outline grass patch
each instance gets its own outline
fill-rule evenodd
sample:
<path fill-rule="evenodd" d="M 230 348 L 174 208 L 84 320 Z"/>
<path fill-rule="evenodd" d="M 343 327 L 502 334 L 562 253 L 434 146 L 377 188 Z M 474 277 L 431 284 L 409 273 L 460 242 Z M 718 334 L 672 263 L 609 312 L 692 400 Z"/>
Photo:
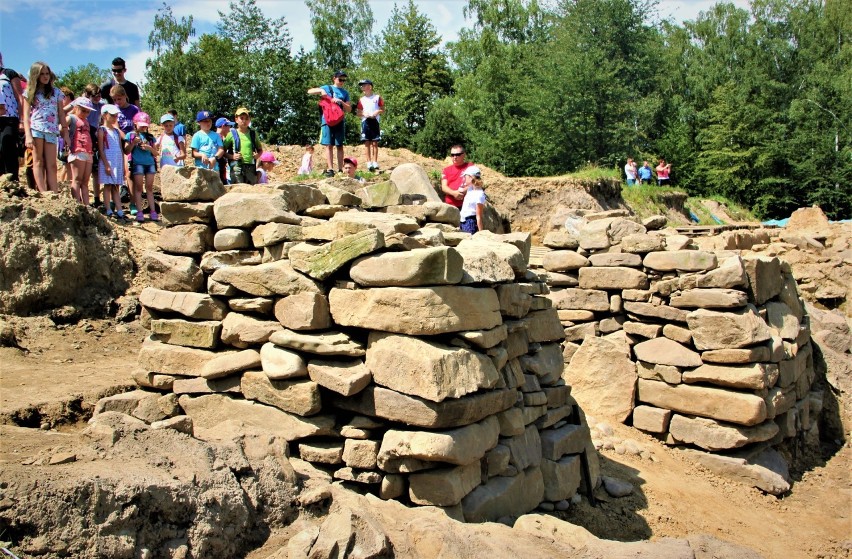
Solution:
<path fill-rule="evenodd" d="M 633 212 L 643 218 L 653 215 L 666 215 L 671 208 L 670 200 L 672 195 L 686 196 L 685 192 L 679 189 L 667 187 L 661 187 L 650 185 L 638 185 L 630 187 L 625 185 L 622 189 L 622 197 Z"/>
<path fill-rule="evenodd" d="M 715 201 L 724 207 L 726 213 L 732 220 L 740 222 L 753 222 L 757 220 L 749 210 L 730 200 L 722 196 L 716 195 L 704 198 L 688 198 L 685 204 L 686 209 L 699 218 L 698 224 L 703 225 L 720 225 L 728 223 L 723 217 L 715 215 L 702 202 L 709 200 Z"/>
<path fill-rule="evenodd" d="M 606 168 L 593 165 L 589 165 L 563 176 L 570 178 L 585 180 L 618 179 L 621 177 L 621 173 L 618 169 Z"/>

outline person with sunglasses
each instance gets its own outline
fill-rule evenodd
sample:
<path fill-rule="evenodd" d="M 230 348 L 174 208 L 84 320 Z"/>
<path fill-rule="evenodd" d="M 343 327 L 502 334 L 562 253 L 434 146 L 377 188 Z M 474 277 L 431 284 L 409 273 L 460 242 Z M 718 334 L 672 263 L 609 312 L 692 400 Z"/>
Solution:
<path fill-rule="evenodd" d="M 324 115 L 321 120 L 321 135 L 320 144 L 326 147 L 327 165 L 326 176 L 334 177 L 334 156 L 336 150 L 337 168 L 343 173 L 345 133 L 345 119 L 335 126 L 327 126 Z M 332 84 L 308 89 L 307 94 L 327 96 L 341 107 L 345 113 L 350 113 L 352 108 L 348 91 L 343 88 L 348 76 L 344 71 L 338 71 L 333 75 Z"/>
<path fill-rule="evenodd" d="M 101 86 L 101 95 L 103 100 L 110 104 L 115 103 L 110 94 L 111 88 L 115 85 L 121 85 L 124 89 L 127 95 L 127 102 L 132 105 L 139 107 L 141 101 L 139 89 L 137 85 L 125 79 L 126 69 L 126 64 L 123 58 L 117 57 L 112 61 L 112 66 L 111 71 L 114 77 Z"/>
<path fill-rule="evenodd" d="M 463 172 L 474 164 L 465 160 L 466 153 L 464 147 L 458 144 L 451 147 L 450 152 L 451 164 L 443 169 L 442 176 L 441 189 L 445 196 L 445 203 L 452 205 L 460 209 L 462 208 L 466 190 L 463 186 L 464 182 Z"/>

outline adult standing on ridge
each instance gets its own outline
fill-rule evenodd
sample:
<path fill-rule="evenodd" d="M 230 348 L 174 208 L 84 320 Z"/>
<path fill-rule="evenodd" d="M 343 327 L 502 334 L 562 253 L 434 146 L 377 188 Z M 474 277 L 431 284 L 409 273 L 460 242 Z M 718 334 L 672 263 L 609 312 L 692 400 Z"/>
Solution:
<path fill-rule="evenodd" d="M 670 184 L 670 179 L 671 163 L 666 163 L 665 159 L 661 158 L 659 163 L 655 170 L 657 174 L 657 180 L 658 186 L 664 186 Z"/>
<path fill-rule="evenodd" d="M 321 120 L 321 135 L 320 144 L 326 147 L 327 163 L 326 176 L 334 176 L 334 156 L 336 151 L 338 168 L 342 174 L 345 137 L 345 119 L 335 126 L 327 126 L 324 114 Z M 348 77 L 344 71 L 338 71 L 333 74 L 332 84 L 308 89 L 307 93 L 313 95 L 327 96 L 346 113 L 351 112 L 352 108 L 348 91 L 343 87 Z"/>
<path fill-rule="evenodd" d="M 624 168 L 626 179 L 627 184 L 630 188 L 636 184 L 637 174 L 637 170 L 636 165 L 633 158 L 628 158 Z"/>
<path fill-rule="evenodd" d="M 101 96 L 107 103 L 114 104 L 115 102 L 110 93 L 112 86 L 117 85 L 121 85 L 124 89 L 126 93 L 128 103 L 135 106 L 140 107 L 140 94 L 138 86 L 132 82 L 125 80 L 126 66 L 125 60 L 117 56 L 112 62 L 111 71 L 114 77 L 101 86 Z"/>
<path fill-rule="evenodd" d="M 442 176 L 441 189 L 445 196 L 445 203 L 449 204 L 461 209 L 465 195 L 466 189 L 461 188 L 464 182 L 463 173 L 467 168 L 473 165 L 465 159 L 466 153 L 463 146 L 458 144 L 451 147 L 450 152 L 451 164 L 442 170 Z"/>
<path fill-rule="evenodd" d="M 639 180 L 640 184 L 650 184 L 652 179 L 652 170 L 647 160 L 644 159 L 642 167 L 639 168 L 638 171 Z"/>

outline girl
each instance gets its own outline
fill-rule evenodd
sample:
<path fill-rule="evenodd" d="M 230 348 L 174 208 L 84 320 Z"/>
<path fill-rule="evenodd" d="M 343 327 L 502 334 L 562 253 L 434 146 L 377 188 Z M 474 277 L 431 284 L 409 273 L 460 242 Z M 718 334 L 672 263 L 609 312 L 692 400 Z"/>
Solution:
<path fill-rule="evenodd" d="M 123 143 L 122 134 L 118 126 L 119 107 L 111 104 L 106 104 L 101 108 L 102 124 L 97 131 L 98 146 L 100 160 L 99 171 L 99 180 L 103 188 L 104 203 L 107 217 L 115 217 L 120 221 L 127 220 L 122 208 L 120 197 L 120 189 L 125 183 L 125 158 L 122 147 Z M 117 210 L 114 215 L 113 209 Z"/>
<path fill-rule="evenodd" d="M 68 162 L 69 147 L 63 138 L 59 138 L 57 145 L 57 157 L 59 161 L 63 163 L 60 179 L 63 182 L 71 182 L 71 167 Z M 64 109 L 66 116 L 72 111 L 71 103 L 75 100 L 76 96 L 73 90 L 66 86 L 62 86 L 59 88 L 64 97 L 62 104 L 62 108 Z"/>
<path fill-rule="evenodd" d="M 481 171 L 477 166 L 473 165 L 465 169 L 462 174 L 463 183 L 459 190 L 466 187 L 467 188 L 460 213 L 461 220 L 460 229 L 465 232 L 472 233 L 483 230 L 484 210 L 486 199 L 484 191 L 484 185 L 481 176 Z"/>
<path fill-rule="evenodd" d="M 93 110 L 89 114 L 88 121 L 93 143 L 94 152 L 92 160 L 92 186 L 94 194 L 94 198 L 93 207 L 98 208 L 102 205 L 101 198 L 99 176 L 99 159 L 97 136 L 97 131 L 99 127 L 101 118 L 101 109 L 105 103 L 101 99 L 101 91 L 98 85 L 90 83 L 85 87 L 84 94 L 91 102 L 93 106 Z"/>
<path fill-rule="evenodd" d="M 260 168 L 258 172 L 259 176 L 258 180 L 258 184 L 268 184 L 269 180 L 268 174 L 272 169 L 278 163 L 273 153 L 267 151 L 262 153 L 258 161 Z"/>
<path fill-rule="evenodd" d="M 58 192 L 57 177 L 57 140 L 60 133 L 67 145 L 69 141 L 67 128 L 65 124 L 65 111 L 62 105 L 64 96 L 54 84 L 56 76 L 45 62 L 36 62 L 31 66 L 24 104 L 24 125 L 26 146 L 33 149 L 33 169 L 36 185 L 39 191 L 44 192 L 48 190 Z"/>
<path fill-rule="evenodd" d="M 312 144 L 304 145 L 305 152 L 303 155 L 298 173 L 300 175 L 307 175 L 311 174 L 313 170 L 312 163 L 312 156 L 314 151 L 314 147 Z"/>
<path fill-rule="evenodd" d="M 158 152 L 154 136 L 148 132 L 150 118 L 147 113 L 139 112 L 133 118 L 133 123 L 136 131 L 126 134 L 125 153 L 130 155 L 130 165 L 133 184 L 133 194 L 135 205 L 137 209 L 136 220 L 139 224 L 144 222 L 144 215 L 142 211 L 142 205 L 143 179 L 148 202 L 151 221 L 160 221 L 157 213 L 153 193 L 153 185 L 156 169 L 156 159 Z"/>
<path fill-rule="evenodd" d="M 164 131 L 157 140 L 156 145 L 159 150 L 161 155 L 160 162 L 161 167 L 168 166 L 184 166 L 185 154 L 185 142 L 184 138 L 175 133 L 175 120 L 173 115 L 166 113 L 160 118 L 160 123 L 163 127 Z"/>
<path fill-rule="evenodd" d="M 89 206 L 89 197 L 88 182 L 92 171 L 93 151 L 92 137 L 89 129 L 88 116 L 94 108 L 91 102 L 85 97 L 79 97 L 71 103 L 73 113 L 68 115 L 67 120 L 70 141 L 68 145 L 68 165 L 71 169 L 72 184 L 71 188 L 73 198 L 84 205 Z"/>

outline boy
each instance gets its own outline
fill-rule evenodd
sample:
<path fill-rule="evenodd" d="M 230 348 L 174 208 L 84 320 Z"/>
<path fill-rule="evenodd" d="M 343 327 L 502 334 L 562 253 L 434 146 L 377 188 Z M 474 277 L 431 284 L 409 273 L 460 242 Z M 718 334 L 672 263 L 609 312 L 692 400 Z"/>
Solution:
<path fill-rule="evenodd" d="M 356 114 L 361 117 L 361 139 L 365 147 L 368 171 L 378 171 L 378 144 L 381 139 L 381 134 L 379 122 L 380 115 L 384 113 L 384 102 L 381 96 L 373 92 L 373 84 L 371 80 L 366 79 L 359 82 L 363 95 L 358 101 Z"/>
<path fill-rule="evenodd" d="M 212 170 L 218 172 L 218 168 L 217 159 L 224 155 L 224 147 L 219 134 L 212 130 L 213 123 L 211 115 L 209 111 L 201 111 L 197 113 L 196 121 L 201 129 L 193 135 L 191 143 L 192 154 L 195 159 L 195 166 Z"/>
<path fill-rule="evenodd" d="M 334 156 L 336 151 L 338 167 L 342 173 L 345 136 L 345 119 L 333 127 L 327 126 L 324 115 L 321 119 L 321 139 L 320 144 L 326 147 L 327 165 L 326 176 L 334 177 Z M 337 71 L 333 76 L 332 85 L 328 85 L 309 89 L 306 93 L 313 95 L 329 96 L 334 103 L 338 104 L 345 113 L 351 112 L 352 108 L 348 91 L 343 87 L 348 77 L 344 71 Z"/>
<path fill-rule="evenodd" d="M 216 132 L 221 139 L 224 146 L 224 141 L 230 134 L 231 128 L 235 123 L 224 117 L 220 117 L 216 122 Z M 227 158 L 224 154 L 217 159 L 217 164 L 221 181 L 222 181 L 223 185 L 231 184 L 235 181 L 228 180 L 228 172 L 229 168 L 227 162 Z"/>
<path fill-rule="evenodd" d="M 357 166 L 358 168 L 358 162 L 356 158 L 352 157 L 344 158 L 344 164 L 343 169 L 344 175 L 361 183 L 366 183 L 365 178 L 356 176 Z"/>
<path fill-rule="evenodd" d="M 239 107 L 235 113 L 236 129 L 231 129 L 230 134 L 224 138 L 224 146 L 228 154 L 227 158 L 231 161 L 231 177 L 233 183 L 258 184 L 257 161 L 262 153 L 262 147 L 254 130 L 250 128 L 251 120 L 250 111 L 245 107 Z"/>

